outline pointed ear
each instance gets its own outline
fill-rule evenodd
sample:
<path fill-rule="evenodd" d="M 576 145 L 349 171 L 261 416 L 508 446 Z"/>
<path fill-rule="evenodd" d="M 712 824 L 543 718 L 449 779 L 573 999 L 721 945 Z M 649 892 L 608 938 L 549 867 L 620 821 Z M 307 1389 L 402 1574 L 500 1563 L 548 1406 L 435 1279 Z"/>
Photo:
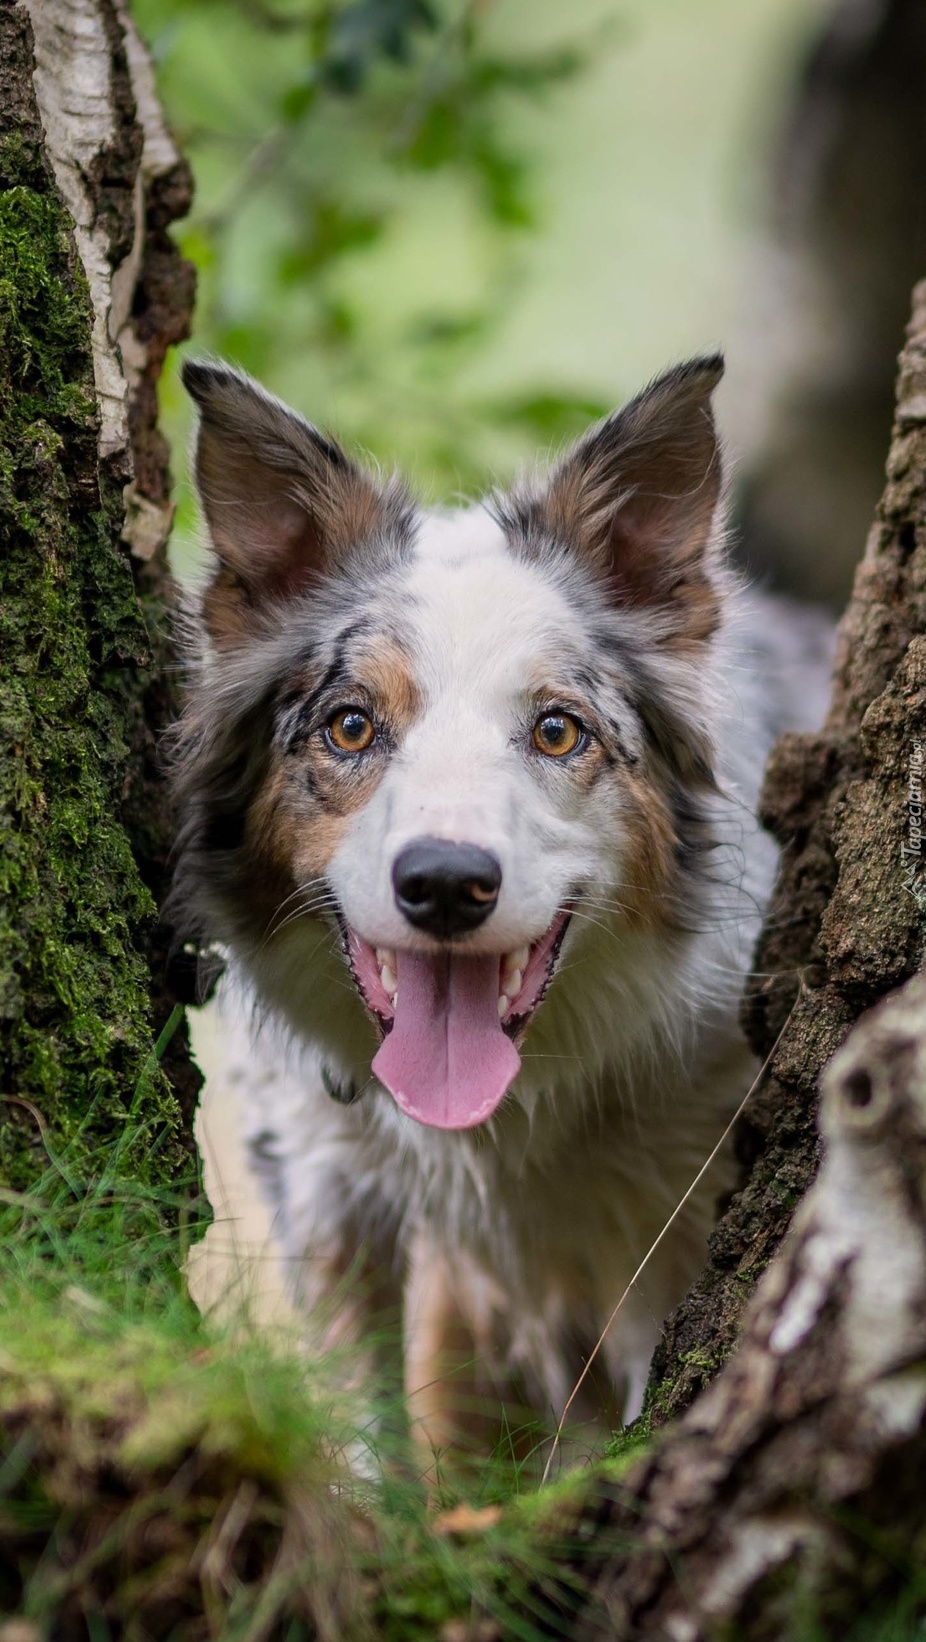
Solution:
<path fill-rule="evenodd" d="M 551 540 L 578 553 L 608 584 L 616 603 L 658 614 L 664 643 L 680 648 L 703 641 L 716 629 L 720 600 L 712 571 L 722 488 L 722 465 L 710 397 L 723 372 L 723 358 L 719 355 L 682 364 L 655 380 L 644 392 L 584 437 L 554 472 L 544 492 L 532 499 L 515 501 L 521 536 Z"/>
<path fill-rule="evenodd" d="M 203 618 L 212 640 L 219 648 L 239 644 L 260 630 L 269 607 L 303 591 L 352 547 L 388 538 L 397 550 L 408 536 L 412 506 L 403 488 L 395 482 L 383 488 L 336 444 L 241 373 L 221 364 L 186 360 L 181 379 L 200 410 L 194 460 L 196 485 L 217 564 L 203 596 Z"/>

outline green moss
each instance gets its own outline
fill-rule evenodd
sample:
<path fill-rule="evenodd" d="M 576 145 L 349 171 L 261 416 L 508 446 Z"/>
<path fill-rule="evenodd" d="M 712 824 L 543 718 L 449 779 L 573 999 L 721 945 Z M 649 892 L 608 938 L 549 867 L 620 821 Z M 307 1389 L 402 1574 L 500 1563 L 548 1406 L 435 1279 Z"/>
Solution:
<path fill-rule="evenodd" d="M 121 1129 L 154 1042 L 148 1014 L 150 983 L 143 943 L 155 911 L 119 817 L 133 725 L 140 714 L 150 650 L 130 567 L 119 545 L 122 505 L 120 479 L 99 473 L 88 294 L 61 205 L 27 144 L 12 136 L 0 144 L 0 1087 L 0 1175 L 13 1187 L 25 1184 L 43 1153 L 42 1128 L 79 1179 L 94 1144 Z M 142 1129 L 125 1162 L 151 1178 L 172 1178 L 182 1155 L 173 1141 L 152 1150 L 153 1135 L 177 1129 L 177 1110 L 165 1079 L 156 1071 L 146 1078 Z"/>
<path fill-rule="evenodd" d="M 701 1346 L 678 1354 L 676 1371 L 648 1387 L 643 1416 L 630 1430 L 631 1435 L 636 1428 L 636 1424 L 655 1430 L 684 1414 L 696 1395 L 718 1375 L 730 1351 L 719 1344 L 716 1349 Z"/>
<path fill-rule="evenodd" d="M 605 1474 L 612 1481 L 620 1481 L 635 1462 L 648 1448 L 652 1440 L 651 1420 L 648 1412 L 644 1412 L 622 1431 L 613 1434 L 605 1450 L 604 1458 Z"/>
<path fill-rule="evenodd" d="M 40 1299 L 27 1319 L 21 1312 L 0 1320 L 3 1371 L 0 1377 L 0 1411 L 43 1389 L 64 1418 L 78 1427 L 99 1422 L 101 1432 L 120 1428 L 116 1452 L 126 1469 L 149 1474 L 180 1465 L 193 1446 L 225 1458 L 239 1473 L 282 1491 L 291 1481 L 324 1486 L 338 1470 L 331 1455 L 338 1433 L 331 1398 L 322 1397 L 305 1363 L 275 1353 L 251 1336 L 232 1349 L 190 1313 L 185 1317 L 179 1304 L 174 1316 L 127 1322 L 90 1291 L 71 1286 L 51 1305 L 49 1296 Z"/>

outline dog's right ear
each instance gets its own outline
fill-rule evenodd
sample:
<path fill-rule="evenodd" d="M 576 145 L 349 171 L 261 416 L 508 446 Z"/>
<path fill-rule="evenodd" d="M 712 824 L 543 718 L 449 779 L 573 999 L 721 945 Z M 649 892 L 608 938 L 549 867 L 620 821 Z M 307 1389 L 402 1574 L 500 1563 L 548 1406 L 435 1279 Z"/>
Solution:
<path fill-rule="evenodd" d="M 349 548 L 406 529 L 411 509 L 400 485 L 382 487 L 335 443 L 244 375 L 224 365 L 187 360 L 181 378 L 200 411 L 194 462 L 196 484 L 217 564 L 203 596 L 203 617 L 210 636 L 219 649 L 238 645 L 265 627 L 270 608 L 306 589 Z"/>

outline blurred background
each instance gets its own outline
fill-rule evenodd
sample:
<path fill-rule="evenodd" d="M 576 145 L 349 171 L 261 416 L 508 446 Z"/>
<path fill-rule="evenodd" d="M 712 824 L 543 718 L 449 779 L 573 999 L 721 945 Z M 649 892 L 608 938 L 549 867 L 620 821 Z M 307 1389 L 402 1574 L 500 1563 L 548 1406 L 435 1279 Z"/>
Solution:
<path fill-rule="evenodd" d="M 914 277 L 926 270 L 926 5 L 920 0 L 571 0 L 255 0 L 134 0 L 134 13 L 153 51 L 166 110 L 196 178 L 195 210 L 179 235 L 201 278 L 193 352 L 214 351 L 241 364 L 310 418 L 386 466 L 401 465 L 429 500 L 473 493 L 556 448 L 674 359 L 722 345 L 729 361 L 719 411 L 736 467 L 740 550 L 762 579 L 837 602 L 844 596 L 879 490 L 889 429 L 893 370 Z M 161 398 L 177 476 L 176 567 L 184 575 L 195 565 L 195 528 L 183 457 L 190 423 L 173 361 Z"/>

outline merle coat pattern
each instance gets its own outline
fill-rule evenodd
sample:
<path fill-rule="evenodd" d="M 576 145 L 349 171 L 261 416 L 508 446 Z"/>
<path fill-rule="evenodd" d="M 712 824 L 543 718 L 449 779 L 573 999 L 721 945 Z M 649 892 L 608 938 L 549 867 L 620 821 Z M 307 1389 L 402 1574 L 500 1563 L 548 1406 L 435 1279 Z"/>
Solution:
<path fill-rule="evenodd" d="M 589 434 L 547 475 L 459 511 L 425 512 L 396 479 L 385 483 L 247 378 L 220 364 L 187 363 L 183 377 L 200 410 L 195 469 L 212 558 L 198 608 L 202 651 L 177 739 L 176 784 L 182 819 L 173 916 L 188 937 L 225 950 L 228 1051 L 248 1061 L 247 1127 L 256 1186 L 267 1193 L 293 1289 L 320 1339 L 379 1337 L 384 1306 L 402 1311 L 406 1390 L 426 1446 L 466 1442 L 474 1414 L 517 1383 L 539 1415 L 559 1417 L 584 1358 L 631 1277 L 716 1143 L 755 1070 L 737 1027 L 737 1000 L 775 870 L 776 848 L 753 819 L 761 770 L 775 733 L 820 719 L 830 638 L 816 615 L 742 590 L 725 562 L 723 465 L 710 402 L 723 362 L 707 357 L 674 368 Z M 605 1372 L 578 1411 L 612 1418 L 637 1411 L 660 1321 L 696 1273 L 729 1161 L 722 1150 L 627 1297 L 602 1346 Z"/>

